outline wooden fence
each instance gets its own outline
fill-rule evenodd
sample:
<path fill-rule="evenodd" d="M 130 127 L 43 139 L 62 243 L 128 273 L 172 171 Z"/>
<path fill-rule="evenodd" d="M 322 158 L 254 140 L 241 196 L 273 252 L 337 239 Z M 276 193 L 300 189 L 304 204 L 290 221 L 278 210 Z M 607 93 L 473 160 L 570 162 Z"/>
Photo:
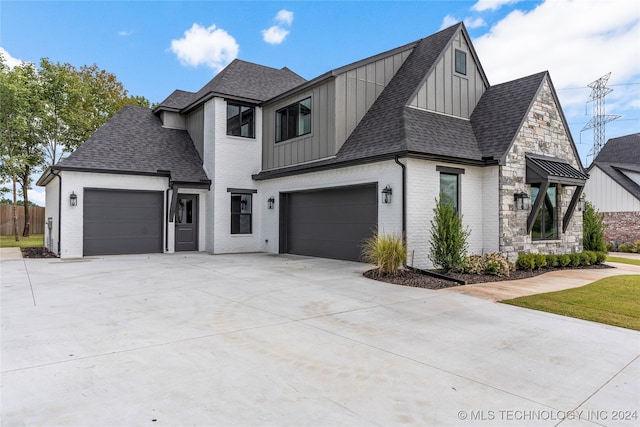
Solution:
<path fill-rule="evenodd" d="M 29 207 L 30 219 L 30 234 L 44 234 L 45 222 L 45 208 L 32 206 Z M 14 235 L 13 222 L 13 205 L 0 205 L 0 235 Z M 17 206 L 18 232 L 21 236 L 24 226 L 24 206 Z"/>

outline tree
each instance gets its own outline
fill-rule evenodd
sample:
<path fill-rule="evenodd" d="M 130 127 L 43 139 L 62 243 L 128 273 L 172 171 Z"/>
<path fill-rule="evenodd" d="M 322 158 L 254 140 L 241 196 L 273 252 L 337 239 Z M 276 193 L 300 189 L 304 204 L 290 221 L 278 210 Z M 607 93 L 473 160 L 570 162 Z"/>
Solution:
<path fill-rule="evenodd" d="M 603 220 L 603 216 L 596 210 L 594 205 L 587 200 L 585 203 L 585 209 L 583 213 L 583 249 L 587 251 L 606 252 L 606 245 L 604 237 L 604 232 L 605 226 Z"/>
<path fill-rule="evenodd" d="M 431 229 L 430 252 L 428 256 L 436 268 L 439 268 L 445 271 L 462 268 L 468 247 L 467 239 L 470 233 L 468 227 L 463 229 L 462 218 L 458 214 L 452 203 L 445 201 L 442 196 L 439 202 L 436 198 L 436 207 L 433 209 L 434 213 L 434 217 L 431 221 Z"/>

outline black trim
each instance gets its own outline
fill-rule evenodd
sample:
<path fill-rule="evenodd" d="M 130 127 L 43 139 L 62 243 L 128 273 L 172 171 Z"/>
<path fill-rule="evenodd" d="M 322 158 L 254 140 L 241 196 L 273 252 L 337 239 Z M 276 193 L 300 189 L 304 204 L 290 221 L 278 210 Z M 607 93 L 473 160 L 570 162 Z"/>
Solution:
<path fill-rule="evenodd" d="M 59 187 L 58 220 L 58 257 L 61 257 L 61 221 L 62 187 L 62 176 L 54 172 L 53 168 L 50 169 L 51 174 L 57 177 L 58 177 L 59 183 Z"/>
<path fill-rule="evenodd" d="M 532 209 L 527 219 L 527 234 L 531 234 L 533 226 L 534 221 L 541 207 L 542 203 L 546 196 L 547 191 L 550 186 L 550 181 L 545 181 L 540 184 L 537 196 L 532 207 Z M 557 209 L 560 207 L 556 207 Z"/>
<path fill-rule="evenodd" d="M 231 193 L 244 194 L 254 194 L 258 192 L 258 190 L 256 189 L 249 189 L 231 188 L 227 188 L 227 192 Z"/>
<path fill-rule="evenodd" d="M 436 171 L 448 174 L 454 174 L 456 175 L 465 174 L 465 169 L 445 166 L 436 166 Z"/>

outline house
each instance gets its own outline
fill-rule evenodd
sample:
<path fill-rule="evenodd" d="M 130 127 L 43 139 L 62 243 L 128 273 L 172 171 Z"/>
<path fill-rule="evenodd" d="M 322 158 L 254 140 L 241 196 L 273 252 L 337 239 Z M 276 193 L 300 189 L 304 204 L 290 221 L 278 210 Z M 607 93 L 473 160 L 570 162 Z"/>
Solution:
<path fill-rule="evenodd" d="M 620 244 L 640 241 L 640 132 L 620 137 L 609 139 L 600 151 L 588 169 L 590 178 L 585 188 L 586 197 L 604 217 L 605 229 L 605 240 L 611 243 L 616 247 Z"/>
<path fill-rule="evenodd" d="M 582 218 L 573 214 L 587 179 L 548 72 L 542 72 L 498 85 L 491 86 L 462 22 L 430 36 L 328 72 L 308 81 L 285 68 L 279 70 L 236 59 L 197 93 L 176 91 L 153 110 L 125 107 L 69 157 L 47 170 L 37 182 L 47 190 L 47 214 L 52 224 L 45 241 L 60 257 L 193 250 L 221 253 L 259 251 L 359 260 L 362 240 L 375 230 L 406 235 L 410 265 L 428 269 L 430 219 L 440 193 L 453 203 L 470 230 L 469 247 L 471 253 L 501 252 L 513 260 L 519 252 L 564 253 L 582 251 Z"/>

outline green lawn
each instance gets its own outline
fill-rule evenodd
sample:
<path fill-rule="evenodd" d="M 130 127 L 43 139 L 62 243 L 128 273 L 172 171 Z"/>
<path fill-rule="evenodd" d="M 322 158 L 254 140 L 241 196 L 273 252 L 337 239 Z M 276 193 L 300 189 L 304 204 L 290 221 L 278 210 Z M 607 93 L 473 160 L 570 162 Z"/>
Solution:
<path fill-rule="evenodd" d="M 619 257 L 615 257 L 607 256 L 606 261 L 621 263 L 636 265 L 640 266 L 640 259 L 634 259 Z"/>
<path fill-rule="evenodd" d="M 582 287 L 555 292 L 541 294 L 507 300 L 501 302 L 513 305 L 562 315 L 636 330 L 640 330 L 640 275 L 623 275 L 605 278 Z"/>
<path fill-rule="evenodd" d="M 20 240 L 16 243 L 15 238 L 13 235 L 9 236 L 0 236 L 0 247 L 35 247 L 44 246 L 44 234 L 33 234 L 27 238 L 20 236 Z"/>

